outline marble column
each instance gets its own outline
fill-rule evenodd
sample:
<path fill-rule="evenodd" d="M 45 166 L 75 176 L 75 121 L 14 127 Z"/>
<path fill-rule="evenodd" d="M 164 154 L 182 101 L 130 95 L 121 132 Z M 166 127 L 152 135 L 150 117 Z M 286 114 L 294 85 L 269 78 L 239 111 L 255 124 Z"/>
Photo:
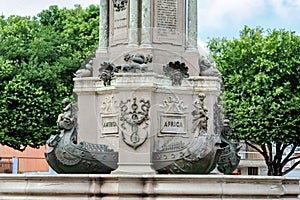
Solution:
<path fill-rule="evenodd" d="M 151 0 L 143 0 L 142 3 L 142 30 L 141 39 L 141 46 L 146 47 L 150 47 L 151 45 L 151 9 Z"/>
<path fill-rule="evenodd" d="M 198 19 L 197 12 L 197 0 L 188 0 L 188 26 L 187 35 L 188 33 L 187 40 L 187 44 L 186 44 L 188 49 L 197 49 L 197 36 L 198 28 L 197 17 Z"/>
<path fill-rule="evenodd" d="M 129 31 L 129 46 L 138 46 L 138 32 L 139 34 L 138 27 L 138 0 L 130 0 L 129 7 L 130 5 L 130 14 Z"/>
<path fill-rule="evenodd" d="M 98 51 L 107 52 L 108 44 L 109 27 L 108 24 L 109 19 L 108 12 L 109 14 L 108 8 L 109 10 L 109 4 L 108 0 L 100 0 L 100 14 L 99 21 L 100 19 L 99 26 L 99 44 Z"/>

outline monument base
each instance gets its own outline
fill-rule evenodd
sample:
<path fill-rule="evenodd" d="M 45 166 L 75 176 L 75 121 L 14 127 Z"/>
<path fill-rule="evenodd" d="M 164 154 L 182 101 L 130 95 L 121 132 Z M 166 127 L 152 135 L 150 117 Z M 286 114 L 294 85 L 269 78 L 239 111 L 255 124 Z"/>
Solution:
<path fill-rule="evenodd" d="M 101 200 L 114 199 L 125 199 L 136 200 L 149 199 L 153 200 L 164 199 L 176 200 L 189 199 L 207 200 L 228 199 L 299 199 L 298 195 L 300 194 L 299 178 L 283 177 L 244 176 L 214 175 L 91 175 L 62 175 L 8 175 L 2 174 L 0 177 L 0 199 L 23 199 L 40 200 L 47 199 L 56 200 L 97 199 Z"/>
<path fill-rule="evenodd" d="M 151 166 L 153 165 L 150 163 L 146 164 L 148 163 L 142 164 L 144 163 L 138 164 L 134 164 L 134 167 L 132 163 L 125 164 L 127 163 L 121 163 L 123 164 L 119 164 L 117 169 L 111 172 L 111 174 L 139 174 L 143 175 L 148 174 L 156 174 L 156 172 Z"/>

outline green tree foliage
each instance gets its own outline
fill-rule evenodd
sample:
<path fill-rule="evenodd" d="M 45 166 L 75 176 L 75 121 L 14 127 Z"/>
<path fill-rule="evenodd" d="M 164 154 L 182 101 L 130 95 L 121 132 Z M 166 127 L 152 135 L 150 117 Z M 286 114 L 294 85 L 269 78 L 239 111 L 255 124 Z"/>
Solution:
<path fill-rule="evenodd" d="M 99 6 L 92 5 L 85 9 L 77 5 L 72 9 L 68 9 L 64 8 L 60 9 L 56 6 L 52 6 L 32 18 L 28 17 L 10 16 L 7 18 L 0 16 L 0 98 L 0 114 L 1 118 L 0 127 L 0 143 L 22 151 L 28 146 L 37 147 L 44 144 L 47 139 L 58 130 L 56 126 L 56 117 L 61 111 L 62 106 L 61 102 L 63 98 L 72 96 L 73 82 L 74 73 L 77 69 L 98 45 L 98 40 Z"/>
<path fill-rule="evenodd" d="M 259 27 L 253 29 L 245 26 L 238 39 L 214 38 L 210 40 L 208 45 L 213 58 L 222 74 L 224 81 L 225 88 L 226 116 L 230 119 L 233 130 L 232 138 L 244 141 L 249 145 L 259 151 L 263 156 L 268 167 L 268 175 L 284 175 L 294 169 L 299 163 L 299 157 L 295 156 L 294 152 L 296 148 L 300 143 L 299 130 L 300 132 L 300 60 L 300 37 L 293 32 L 282 30 L 265 30 Z M 293 164 L 286 170 L 284 166 L 289 163 Z"/>

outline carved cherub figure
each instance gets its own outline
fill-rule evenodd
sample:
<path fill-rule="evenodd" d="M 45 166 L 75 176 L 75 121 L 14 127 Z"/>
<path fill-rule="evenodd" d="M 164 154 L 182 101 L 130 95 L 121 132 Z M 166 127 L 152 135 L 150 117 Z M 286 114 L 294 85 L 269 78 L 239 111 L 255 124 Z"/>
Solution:
<path fill-rule="evenodd" d="M 86 67 L 78 69 L 74 75 L 77 78 L 88 77 L 92 76 L 92 71 L 93 67 L 92 66 L 93 62 L 92 58 L 85 66 Z"/>
<path fill-rule="evenodd" d="M 193 118 L 194 116 L 193 123 L 192 132 L 194 132 L 196 137 L 207 133 L 207 128 L 208 112 L 207 108 L 204 105 L 204 101 L 205 97 L 206 97 L 204 93 L 200 93 L 199 92 L 198 97 L 194 102 L 193 105 L 195 108 L 196 109 L 192 112 Z"/>
<path fill-rule="evenodd" d="M 126 62 L 127 63 L 121 66 L 121 71 L 124 72 L 144 72 L 148 71 L 148 67 L 147 63 L 151 63 L 152 61 L 152 56 L 148 54 L 146 58 L 144 55 L 138 53 L 133 55 L 127 54 L 124 57 L 124 59 Z"/>
<path fill-rule="evenodd" d="M 64 98 L 62 102 L 65 106 L 66 107 L 62 110 L 64 111 L 63 113 L 58 115 L 57 124 L 58 128 L 62 130 L 69 130 L 73 127 L 74 121 L 75 113 L 73 113 L 73 106 L 71 102 L 68 98 Z"/>
<path fill-rule="evenodd" d="M 213 60 L 212 62 L 211 58 L 203 56 L 200 56 L 198 63 L 199 65 L 200 71 L 200 75 L 203 76 L 211 76 L 220 77 L 221 79 L 221 74 L 218 70 L 214 65 Z"/>

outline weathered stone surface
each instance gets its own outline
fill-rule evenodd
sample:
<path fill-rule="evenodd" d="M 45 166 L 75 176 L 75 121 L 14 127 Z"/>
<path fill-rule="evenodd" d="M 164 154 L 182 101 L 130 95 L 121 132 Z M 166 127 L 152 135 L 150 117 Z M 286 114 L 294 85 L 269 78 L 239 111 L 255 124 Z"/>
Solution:
<path fill-rule="evenodd" d="M 120 169 L 115 171 L 122 173 L 142 173 L 143 165 L 147 172 L 155 173 L 154 169 L 164 173 L 209 173 L 215 166 L 215 154 L 217 149 L 218 135 L 214 136 L 213 107 L 217 100 L 220 93 L 220 88 L 221 80 L 216 77 L 195 77 L 193 76 L 183 79 L 180 86 L 174 85 L 168 77 L 151 72 L 137 73 L 130 73 L 115 73 L 115 77 L 111 82 L 110 86 L 104 86 L 103 80 L 87 78 L 75 79 L 75 85 L 74 90 L 78 96 L 78 105 L 85 114 L 79 113 L 79 138 L 84 141 L 102 144 L 106 144 L 119 153 L 119 160 L 118 165 Z M 205 104 L 205 109 L 209 110 L 206 117 L 206 128 L 200 133 L 199 131 L 195 132 L 193 127 L 198 125 L 194 119 L 197 115 L 193 115 L 195 108 L 191 103 L 196 102 L 197 94 L 202 92 L 207 95 L 204 103 L 202 98 L 201 106 Z M 114 115 L 105 115 L 102 108 L 104 103 L 106 104 L 107 98 L 111 98 L 115 100 Z M 103 126 L 103 122 L 113 118 L 105 117 L 106 116 L 113 116 L 117 126 L 113 129 Z M 149 119 L 141 121 L 147 106 Z M 109 130 L 118 130 L 118 133 L 107 134 Z M 172 163 L 181 166 L 183 170 L 178 170 Z M 137 117 L 136 125 L 134 125 L 132 117 Z M 129 115 L 124 119 L 125 114 Z M 184 160 L 188 160 L 186 164 Z M 201 138 L 196 138 L 201 135 Z"/>
<path fill-rule="evenodd" d="M 99 63 L 108 62 L 112 62 L 117 65 L 122 65 L 124 55 L 129 54 L 141 54 L 145 55 L 149 54 L 153 55 L 153 63 L 163 65 L 178 60 L 185 63 L 190 67 L 189 72 L 190 75 L 198 75 L 200 71 L 198 64 L 198 58 L 204 51 L 199 54 L 197 43 L 197 0 L 191 0 L 187 1 L 179 0 L 161 0 L 153 1 L 147 0 L 139 1 L 135 0 L 121 1 L 114 1 L 102 0 L 100 6 L 100 37 L 98 50 L 93 65 L 93 76 L 98 76 L 97 68 L 99 67 Z M 149 69 L 159 74 L 163 74 L 162 69 L 148 65 Z"/>
<path fill-rule="evenodd" d="M 158 199 L 172 200 L 197 199 L 201 200 L 248 199 L 282 199 L 297 200 L 300 193 L 299 178 L 275 177 L 249 176 L 204 175 L 46 175 L 0 175 L 0 199 L 19 200 L 23 200 L 27 199 L 34 200 L 40 200 L 47 199 L 56 200 L 92 199 L 96 200 L 121 199 L 137 199 L 141 200 L 145 199 L 160 200 Z"/>

